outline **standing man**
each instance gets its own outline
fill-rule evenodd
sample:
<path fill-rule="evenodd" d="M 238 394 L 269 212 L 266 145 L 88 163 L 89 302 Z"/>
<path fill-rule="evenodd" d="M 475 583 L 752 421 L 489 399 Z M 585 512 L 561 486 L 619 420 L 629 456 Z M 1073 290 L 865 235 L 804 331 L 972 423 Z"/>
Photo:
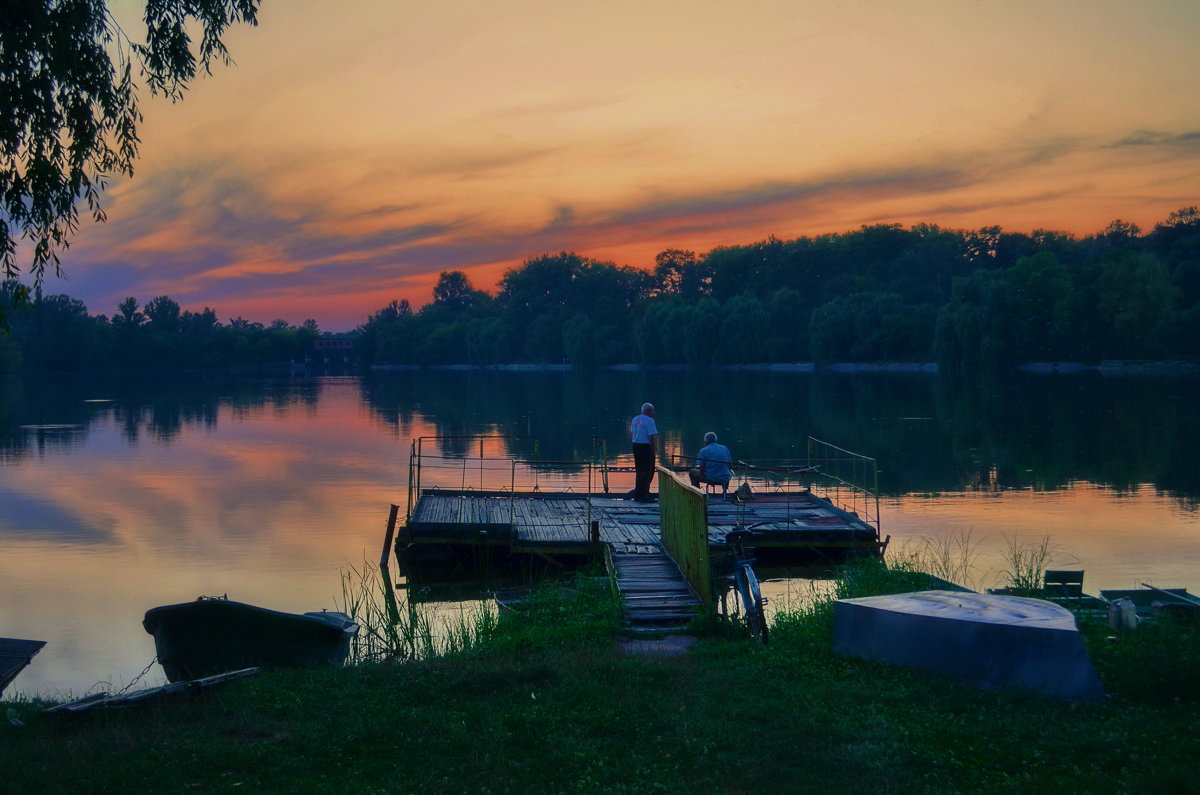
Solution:
<path fill-rule="evenodd" d="M 644 403 L 639 414 L 630 421 L 630 431 L 636 474 L 634 500 L 641 502 L 652 502 L 653 498 L 649 491 L 655 469 L 655 453 L 657 441 L 657 430 L 654 418 L 654 406 L 649 403 Z"/>

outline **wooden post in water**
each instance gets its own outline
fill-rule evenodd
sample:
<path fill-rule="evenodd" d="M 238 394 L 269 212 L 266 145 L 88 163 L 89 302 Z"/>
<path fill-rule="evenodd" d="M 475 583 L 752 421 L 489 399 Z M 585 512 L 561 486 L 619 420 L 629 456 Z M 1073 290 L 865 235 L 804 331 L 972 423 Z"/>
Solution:
<path fill-rule="evenodd" d="M 382 552 L 379 565 L 381 571 L 389 569 L 389 554 L 392 550 L 393 546 L 393 541 L 398 515 L 399 506 L 392 504 L 390 509 Z"/>
<path fill-rule="evenodd" d="M 394 503 L 390 508 L 389 516 L 379 566 L 384 602 L 388 615 L 393 627 L 399 624 L 400 619 L 398 607 L 396 603 L 395 588 L 391 580 L 389 554 L 393 549 L 393 541 L 399 509 Z"/>

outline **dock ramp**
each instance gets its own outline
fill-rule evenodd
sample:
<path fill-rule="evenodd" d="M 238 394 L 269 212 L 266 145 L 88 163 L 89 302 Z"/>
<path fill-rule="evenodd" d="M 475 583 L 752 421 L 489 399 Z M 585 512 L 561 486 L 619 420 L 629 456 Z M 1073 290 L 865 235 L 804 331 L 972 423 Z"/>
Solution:
<path fill-rule="evenodd" d="M 683 628 L 703 611 L 703 604 L 671 557 L 660 546 L 640 545 L 633 547 L 622 545 L 608 549 L 612 575 L 621 600 L 628 627 L 633 632 L 675 631 Z"/>

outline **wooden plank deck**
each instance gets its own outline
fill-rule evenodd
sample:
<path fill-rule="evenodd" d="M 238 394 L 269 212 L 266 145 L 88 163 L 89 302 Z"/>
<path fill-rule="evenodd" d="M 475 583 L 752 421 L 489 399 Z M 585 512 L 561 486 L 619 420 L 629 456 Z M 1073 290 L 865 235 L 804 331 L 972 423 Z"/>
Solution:
<path fill-rule="evenodd" d="M 613 552 L 611 556 L 614 579 L 623 604 L 627 625 L 636 631 L 660 631 L 681 629 L 702 612 L 703 605 L 675 563 L 659 546 L 644 550 L 629 552 Z"/>
<path fill-rule="evenodd" d="M 443 490 L 428 490 L 421 495 L 401 536 L 406 543 L 507 543 L 514 552 L 543 550 L 582 551 L 590 545 L 590 522 L 598 522 L 601 542 L 618 549 L 658 546 L 661 542 L 658 504 L 639 503 L 627 498 L 566 493 L 498 493 Z M 794 548 L 859 547 L 878 541 L 874 527 L 809 493 L 759 493 L 749 502 L 728 502 L 714 495 L 708 503 L 708 536 L 711 547 L 724 549 L 726 535 L 737 526 L 752 528 L 758 535 L 755 547 Z"/>

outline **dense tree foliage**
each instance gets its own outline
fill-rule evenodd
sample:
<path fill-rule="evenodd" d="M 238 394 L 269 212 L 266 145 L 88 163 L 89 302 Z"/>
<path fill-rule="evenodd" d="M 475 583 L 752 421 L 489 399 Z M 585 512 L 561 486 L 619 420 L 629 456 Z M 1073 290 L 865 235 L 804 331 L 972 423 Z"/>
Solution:
<path fill-rule="evenodd" d="M 359 348 L 363 361 L 378 364 L 570 363 L 586 366 L 626 362 L 694 365 L 779 362 L 938 362 L 948 370 L 996 369 L 1030 361 L 1098 361 L 1105 358 L 1194 358 L 1200 355 L 1200 211 L 1193 207 L 1177 211 L 1148 234 L 1119 220 L 1086 239 L 1044 230 L 1026 235 L 989 227 L 976 230 L 949 230 L 930 225 L 873 224 L 845 234 L 717 248 L 703 255 L 673 248 L 661 252 L 648 272 L 565 253 L 530 258 L 504 275 L 494 296 L 475 289 L 462 272 L 442 273 L 431 304 L 414 313 L 405 301 L 376 312 L 361 329 Z"/>
<path fill-rule="evenodd" d="M 47 266 L 59 271 L 58 251 L 66 247 L 78 223 L 78 204 L 83 202 L 96 221 L 105 219 L 100 197 L 108 178 L 132 173 L 138 150 L 140 114 L 133 62 L 137 61 L 151 91 L 176 100 L 199 70 L 208 71 L 213 60 L 230 60 L 220 37 L 229 25 L 240 22 L 255 24 L 260 0 L 147 0 L 145 8 L 146 43 L 131 42 L 108 10 L 108 0 L 15 0 L 4 3 L 0 29 L 0 192 L 0 263 L 5 278 L 14 279 L 21 271 L 17 256 L 17 240 L 25 238 L 33 245 L 29 270 L 36 288 Z M 21 287 L 14 297 L 23 302 L 29 292 Z"/>
<path fill-rule="evenodd" d="M 373 314 L 360 329 L 359 351 L 362 361 L 374 364 L 492 364 L 510 362 L 609 364 L 634 360 L 630 321 L 642 300 L 647 298 L 651 275 L 635 268 L 593 261 L 574 254 L 562 253 L 532 258 L 503 275 L 496 297 L 474 288 L 465 273 L 454 271 L 442 273 L 434 290 L 434 301 L 414 313 L 406 301 L 395 302 Z"/>
<path fill-rule="evenodd" d="M 494 294 L 476 288 L 462 270 L 440 273 L 431 302 L 417 311 L 405 300 L 396 300 L 372 314 L 354 335 L 358 362 L 364 365 L 418 365 L 571 364 L 584 367 L 629 363 L 696 366 L 784 362 L 938 362 L 946 371 L 993 372 L 1024 362 L 1200 358 L 1200 210 L 1185 207 L 1144 235 L 1136 226 L 1118 221 L 1084 239 L 1054 232 L 1006 233 L 995 227 L 971 231 L 879 224 L 843 234 L 713 249 L 705 255 L 674 249 L 661 252 L 650 271 L 598 261 L 567 252 L 532 257 L 503 275 Z M 111 318 L 89 316 L 83 304 L 66 296 L 39 295 L 27 310 L 14 315 L 15 340 L 0 340 L 0 369 L 25 365 L 62 370 L 87 366 L 220 367 L 301 358 L 318 334 L 314 322 L 298 329 L 278 320 L 266 327 L 239 317 L 222 326 L 213 310 L 186 311 L 168 296 L 120 301 Z M 12 282 L 0 294 L 0 309 L 15 302 Z"/>
<path fill-rule="evenodd" d="M 134 296 L 121 300 L 113 316 L 90 316 L 84 303 L 64 295 L 43 295 L 39 290 L 22 306 L 16 307 L 14 284 L 10 282 L 0 285 L 0 305 L 11 311 L 11 334 L 0 336 L 0 372 L 21 367 L 51 370 L 112 369 L 256 369 L 266 366 L 302 362 L 321 333 L 314 319 L 296 327 L 279 318 L 266 326 L 237 317 L 221 325 L 215 311 L 207 307 L 197 313 L 184 309 L 167 295 L 152 298 L 142 307 Z"/>

